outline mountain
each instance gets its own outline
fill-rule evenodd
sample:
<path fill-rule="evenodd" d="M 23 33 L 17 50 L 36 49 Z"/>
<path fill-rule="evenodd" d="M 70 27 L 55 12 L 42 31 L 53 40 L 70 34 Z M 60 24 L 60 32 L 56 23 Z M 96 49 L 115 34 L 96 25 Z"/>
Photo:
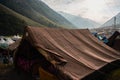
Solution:
<path fill-rule="evenodd" d="M 78 28 L 94 28 L 100 26 L 100 24 L 92 20 L 85 18 L 81 18 L 83 17 L 73 15 L 63 12 L 59 12 L 59 14 L 60 14 L 66 18 L 68 20 L 74 25 Z"/>
<path fill-rule="evenodd" d="M 42 1 L 36 0 L 0 0 L 0 35 L 13 35 L 18 33 L 21 34 L 23 33 L 24 27 L 29 25 L 32 26 L 48 27 L 61 28 L 74 28 L 74 25 L 71 23 L 66 19 L 62 16 L 50 8 L 44 3 Z"/>
<path fill-rule="evenodd" d="M 103 27 L 108 28 L 106 27 L 110 28 L 108 27 L 114 27 L 114 25 L 119 28 L 120 28 L 120 13 L 118 13 L 118 14 L 114 16 L 109 20 L 102 25 L 101 27 Z"/>
<path fill-rule="evenodd" d="M 0 3 L 4 5 L 18 13 L 33 20 L 34 21 L 46 26 L 53 27 L 61 27 L 63 26 L 69 28 L 73 27 L 74 25 L 72 24 L 67 20 L 56 12 L 50 8 L 44 3 L 40 0 L 0 0 Z"/>
<path fill-rule="evenodd" d="M 22 34 L 23 32 L 23 30 L 26 25 L 37 26 L 44 26 L 40 24 L 34 21 L 33 21 L 30 19 L 17 13 L 10 9 L 1 4 L 0 5 L 0 35 L 13 35 L 18 33 Z"/>

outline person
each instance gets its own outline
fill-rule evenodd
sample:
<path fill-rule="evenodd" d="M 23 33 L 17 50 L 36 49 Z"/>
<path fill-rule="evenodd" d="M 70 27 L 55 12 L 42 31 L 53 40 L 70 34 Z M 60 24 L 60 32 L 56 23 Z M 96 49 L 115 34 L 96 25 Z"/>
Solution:
<path fill-rule="evenodd" d="M 0 63 L 3 63 L 3 57 L 1 53 L 0 54 Z"/>
<path fill-rule="evenodd" d="M 106 45 L 109 41 L 106 36 L 104 36 L 103 35 L 102 40 Z"/>
<path fill-rule="evenodd" d="M 99 39 L 99 40 L 105 42 L 103 43 L 108 43 L 108 40 L 105 35 L 102 35 L 102 36 L 97 33 L 94 33 L 96 34 L 92 34 Z"/>
<path fill-rule="evenodd" d="M 8 57 L 6 56 L 4 56 L 3 60 L 3 64 L 8 64 L 9 62 Z"/>
<path fill-rule="evenodd" d="M 13 58 L 14 57 L 10 56 L 9 61 L 10 64 L 13 64 Z"/>
<path fill-rule="evenodd" d="M 115 31 L 112 36 L 111 35 L 108 39 L 105 35 L 101 36 L 97 33 L 94 34 L 94 36 L 98 38 L 98 39 L 102 41 L 106 44 L 111 47 L 113 45 L 114 41 L 118 35 L 119 37 L 120 35 L 120 33 L 117 31 Z"/>

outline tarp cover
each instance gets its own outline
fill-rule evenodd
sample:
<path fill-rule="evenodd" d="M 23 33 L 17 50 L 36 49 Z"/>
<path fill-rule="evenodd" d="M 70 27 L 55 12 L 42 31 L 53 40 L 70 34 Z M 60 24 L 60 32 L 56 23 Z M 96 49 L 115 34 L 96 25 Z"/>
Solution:
<path fill-rule="evenodd" d="M 112 46 L 111 47 L 120 52 L 120 39 L 115 39 Z"/>
<path fill-rule="evenodd" d="M 91 34 L 88 29 L 67 29 L 49 28 L 48 28 L 30 27 L 27 27 L 26 30 L 26 38 L 28 38 L 32 45 L 38 49 L 38 50 L 41 49 L 49 53 L 43 54 L 41 53 L 42 55 L 46 57 L 46 59 L 52 63 L 52 61 L 54 60 L 57 62 L 53 64 L 59 68 L 59 70 L 63 72 L 64 74 L 69 76 L 73 80 L 79 80 L 83 79 L 87 76 L 96 71 L 103 73 L 100 71 L 99 70 L 110 63 L 115 62 L 113 61 L 119 60 L 120 56 L 120 55 L 118 52 L 106 45 L 102 42 L 100 41 Z M 64 63 L 64 65 L 60 65 L 63 63 Z"/>

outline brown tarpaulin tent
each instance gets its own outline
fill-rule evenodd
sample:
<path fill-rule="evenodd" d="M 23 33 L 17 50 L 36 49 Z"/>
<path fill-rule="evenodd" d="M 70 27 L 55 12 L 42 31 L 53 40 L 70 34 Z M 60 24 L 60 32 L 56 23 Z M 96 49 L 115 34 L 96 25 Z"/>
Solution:
<path fill-rule="evenodd" d="M 115 39 L 113 44 L 112 48 L 120 52 L 120 39 Z"/>
<path fill-rule="evenodd" d="M 58 80 L 103 80 L 104 76 L 112 70 L 113 70 L 119 67 L 119 60 L 120 56 L 119 52 L 118 52 L 106 45 L 102 42 L 97 39 L 90 33 L 88 29 L 69 29 L 47 28 L 31 27 L 27 27 L 25 30 L 25 32 L 22 40 L 15 54 L 15 56 L 14 60 L 16 68 L 22 70 L 26 72 L 31 72 L 32 74 L 36 74 L 39 68 L 39 67 L 51 74 L 57 77 Z"/>
<path fill-rule="evenodd" d="M 108 38 L 109 42 L 108 41 L 107 45 L 120 52 L 120 33 L 117 31 L 115 31 L 113 35 Z"/>

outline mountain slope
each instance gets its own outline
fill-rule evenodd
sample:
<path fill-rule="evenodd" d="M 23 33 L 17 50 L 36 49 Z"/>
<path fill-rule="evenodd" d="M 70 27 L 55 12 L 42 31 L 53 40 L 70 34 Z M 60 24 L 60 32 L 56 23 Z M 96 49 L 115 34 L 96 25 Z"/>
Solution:
<path fill-rule="evenodd" d="M 100 26 L 100 24 L 96 22 L 89 19 L 80 17 L 81 16 L 76 16 L 63 12 L 59 12 L 59 14 L 60 14 L 66 18 L 68 20 L 74 25 L 78 28 L 94 28 Z"/>
<path fill-rule="evenodd" d="M 25 16 L 37 22 L 38 22 L 43 25 L 51 27 L 64 26 L 68 26 L 72 27 L 73 25 L 63 17 L 62 16 L 58 14 L 54 11 L 41 1 L 37 0 L 4 0 L 0 1 L 0 3 L 1 3 L 11 9 L 23 15 L 24 16 Z"/>
<path fill-rule="evenodd" d="M 0 35 L 11 35 L 19 33 L 22 34 L 23 32 L 24 27 L 28 25 L 35 26 L 44 26 L 40 24 L 31 20 L 30 19 L 23 16 L 19 14 L 8 8 L 1 4 L 0 5 Z"/>
<path fill-rule="evenodd" d="M 102 25 L 101 27 L 109 27 L 107 28 L 111 27 L 114 27 L 114 25 L 119 28 L 120 28 L 120 13 L 118 13 L 118 14 L 114 16 L 109 20 Z"/>

